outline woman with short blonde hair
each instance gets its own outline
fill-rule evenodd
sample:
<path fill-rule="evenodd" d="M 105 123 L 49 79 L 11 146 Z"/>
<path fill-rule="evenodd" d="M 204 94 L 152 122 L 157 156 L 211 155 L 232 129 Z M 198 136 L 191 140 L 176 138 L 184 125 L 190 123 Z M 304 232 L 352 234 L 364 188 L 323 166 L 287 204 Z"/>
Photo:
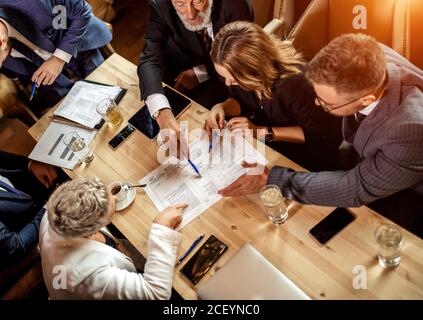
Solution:
<path fill-rule="evenodd" d="M 258 129 L 264 130 L 267 143 L 271 142 L 273 147 L 281 146 L 281 142 L 285 142 L 282 149 L 285 155 L 292 143 L 303 144 L 302 149 L 308 158 L 314 148 L 316 157 L 323 153 L 335 152 L 342 141 L 341 128 L 341 120 L 333 117 L 316 107 L 314 103 L 315 96 L 313 89 L 304 76 L 305 63 L 300 53 L 296 51 L 290 42 L 284 42 L 272 35 L 267 33 L 260 27 L 252 22 L 238 21 L 226 25 L 216 36 L 211 53 L 211 57 L 216 70 L 225 80 L 226 85 L 231 87 L 231 98 L 213 107 L 208 116 L 205 127 L 210 133 L 212 129 L 223 129 L 225 116 L 233 117 L 227 124 L 231 131 L 245 133 L 245 129 L 252 129 L 256 138 Z M 299 154 L 299 147 L 293 147 L 294 152 L 289 156 L 294 158 Z M 301 164 L 301 159 L 295 158 Z M 315 159 L 314 163 L 321 159 Z"/>
<path fill-rule="evenodd" d="M 166 209 L 155 218 L 151 227 L 148 243 L 149 250 L 144 275 L 139 274 L 132 260 L 117 249 L 117 243 L 105 227 L 112 220 L 115 210 L 115 200 L 107 186 L 99 178 L 84 178 L 64 183 L 51 196 L 47 205 L 47 213 L 42 220 L 40 227 L 40 238 L 39 243 L 44 279 L 51 299 L 170 299 L 173 280 L 174 266 L 178 247 L 181 240 L 181 234 L 175 230 L 182 220 L 182 211 L 187 206 L 183 204 L 175 205 Z"/>

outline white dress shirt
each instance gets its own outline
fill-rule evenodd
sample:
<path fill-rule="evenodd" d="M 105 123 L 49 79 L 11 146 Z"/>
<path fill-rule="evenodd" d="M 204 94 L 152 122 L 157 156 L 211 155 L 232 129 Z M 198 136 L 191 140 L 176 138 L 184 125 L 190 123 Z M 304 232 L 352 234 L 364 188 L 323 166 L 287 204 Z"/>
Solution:
<path fill-rule="evenodd" d="M 0 18 L 0 21 L 4 23 L 8 31 L 8 36 L 14 38 L 24 44 L 33 51 L 44 60 L 48 60 L 51 56 L 55 56 L 60 59 L 68 63 L 69 63 L 72 58 L 72 55 L 60 49 L 56 48 L 54 54 L 41 49 L 25 37 L 14 28 L 6 21 Z M 12 48 L 11 53 L 11 57 L 18 58 L 29 59 L 21 53 L 16 50 L 17 49 Z"/>
<path fill-rule="evenodd" d="M 146 104 L 149 110 L 150 115 L 154 115 L 159 110 L 167 108 L 171 108 L 170 104 L 166 96 L 160 93 L 155 93 L 148 96 L 146 100 Z M 207 71 L 205 65 L 194 66 L 193 69 L 195 74 L 197 78 L 199 83 L 205 82 L 210 78 Z M 213 26 L 211 22 L 206 25 L 207 31 L 213 42 L 214 39 Z"/>
<path fill-rule="evenodd" d="M 39 244 L 44 280 L 51 299 L 123 299 L 143 300 L 152 299 L 170 299 L 177 251 L 181 238 L 181 234 L 164 226 L 153 223 L 151 227 L 148 243 L 148 254 L 144 274 L 138 273 L 131 259 L 116 249 L 101 242 L 84 238 L 69 239 L 61 237 L 49 226 L 48 214 L 45 214 L 41 222 L 39 236 Z"/>
<path fill-rule="evenodd" d="M 10 180 L 5 177 L 4 178 L 1 174 L 0 176 L 0 180 L 2 181 L 13 188 L 14 188 L 13 184 L 10 181 Z M 7 191 L 4 188 L 0 187 L 0 190 L 5 191 Z"/>
<path fill-rule="evenodd" d="M 365 116 L 367 116 L 376 108 L 379 103 L 379 100 L 374 102 L 373 103 L 359 111 L 359 113 Z M 357 114 L 355 114 L 355 117 L 357 121 Z"/>

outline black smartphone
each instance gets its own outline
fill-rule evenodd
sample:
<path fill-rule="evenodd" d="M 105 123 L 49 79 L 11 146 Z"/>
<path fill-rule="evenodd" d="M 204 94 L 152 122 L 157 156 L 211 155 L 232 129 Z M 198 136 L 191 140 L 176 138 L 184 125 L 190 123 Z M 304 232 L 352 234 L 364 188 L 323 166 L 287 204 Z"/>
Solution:
<path fill-rule="evenodd" d="M 310 230 L 310 234 L 315 238 L 322 244 L 326 244 L 329 240 L 342 230 L 357 217 L 345 208 L 338 208 L 333 211 L 315 226 Z"/>
<path fill-rule="evenodd" d="M 215 263 L 224 253 L 228 249 L 227 245 L 217 238 L 215 236 L 211 235 L 208 239 L 200 248 L 180 270 L 180 271 L 192 284 L 196 285 L 202 278 L 211 268 Z"/>
<path fill-rule="evenodd" d="M 160 129 L 156 121 L 152 117 L 149 112 L 148 107 L 144 106 L 133 116 L 132 116 L 128 122 L 145 135 L 150 139 L 154 139 L 159 133 Z M 172 109 L 172 111 L 176 119 L 189 105 L 190 105 L 191 101 L 172 89 L 167 86 L 163 86 L 164 93 L 168 100 Z"/>
<path fill-rule="evenodd" d="M 121 143 L 129 137 L 135 130 L 135 128 L 130 124 L 129 124 L 119 132 L 116 136 L 111 139 L 108 143 L 111 148 L 115 150 L 119 147 Z"/>

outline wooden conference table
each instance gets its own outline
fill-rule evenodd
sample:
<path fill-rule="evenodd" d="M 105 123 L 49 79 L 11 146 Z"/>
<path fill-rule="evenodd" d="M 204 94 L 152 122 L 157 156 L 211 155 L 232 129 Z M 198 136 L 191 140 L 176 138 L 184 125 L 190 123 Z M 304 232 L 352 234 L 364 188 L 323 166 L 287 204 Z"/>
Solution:
<path fill-rule="evenodd" d="M 183 240 L 178 252 L 179 258 L 200 234 L 215 235 L 229 246 L 228 250 L 198 284 L 197 287 L 206 280 L 234 254 L 244 243 L 250 243 L 275 266 L 313 299 L 423 299 L 423 240 L 402 229 L 404 240 L 400 266 L 393 270 L 385 270 L 379 266 L 376 255 L 377 245 L 374 239 L 374 230 L 385 219 L 365 206 L 351 209 L 358 218 L 325 246 L 319 245 L 309 234 L 309 230 L 334 208 L 289 203 L 289 219 L 281 227 L 273 226 L 265 215 L 258 195 L 244 197 L 223 199 L 181 230 Z M 99 132 L 91 146 L 95 154 L 95 158 L 89 166 L 81 166 L 67 173 L 73 178 L 88 176 L 97 176 L 107 183 L 117 180 L 136 182 L 159 165 L 156 158 L 157 144 L 137 131 L 114 152 L 106 143 L 121 129 L 111 129 L 105 125 Z M 115 53 L 87 78 L 91 80 L 127 88 L 128 92 L 120 103 L 127 121 L 143 104 L 140 99 L 136 66 Z M 147 240 L 151 224 L 158 212 L 148 197 L 142 190 L 138 190 L 135 201 L 130 207 L 116 214 L 113 223 L 143 255 L 147 257 Z M 193 101 L 190 107 L 179 119 L 189 121 L 190 130 L 203 126 L 207 110 Z M 198 299 L 194 288 L 179 272 L 180 265 L 175 272 L 174 288 L 184 299 Z M 269 166 L 280 165 L 298 170 L 304 170 L 285 157 L 270 148 L 266 147 L 266 157 L 270 161 Z M 51 120 L 51 110 L 28 131 L 38 141 Z M 353 280 L 358 274 L 352 271 L 357 266 L 365 266 L 367 273 L 367 289 L 354 289 Z"/>

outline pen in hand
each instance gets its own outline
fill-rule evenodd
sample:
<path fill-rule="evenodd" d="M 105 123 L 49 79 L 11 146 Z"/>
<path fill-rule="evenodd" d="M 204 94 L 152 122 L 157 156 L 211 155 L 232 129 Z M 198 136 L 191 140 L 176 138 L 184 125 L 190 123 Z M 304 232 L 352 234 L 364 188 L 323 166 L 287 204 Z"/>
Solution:
<path fill-rule="evenodd" d="M 37 85 L 36 81 L 35 83 L 34 81 L 32 88 L 31 94 L 29 100 L 29 101 L 33 101 L 32 100 L 34 96 Z"/>
<path fill-rule="evenodd" d="M 175 267 L 182 263 L 184 260 L 193 250 L 202 240 L 204 238 L 205 234 L 203 234 L 197 238 L 190 247 L 183 255 L 178 261 L 175 266 Z"/>
<path fill-rule="evenodd" d="M 197 174 L 199 178 L 202 178 L 202 176 L 199 171 L 198 169 L 191 160 L 188 160 L 188 162 Z"/>

